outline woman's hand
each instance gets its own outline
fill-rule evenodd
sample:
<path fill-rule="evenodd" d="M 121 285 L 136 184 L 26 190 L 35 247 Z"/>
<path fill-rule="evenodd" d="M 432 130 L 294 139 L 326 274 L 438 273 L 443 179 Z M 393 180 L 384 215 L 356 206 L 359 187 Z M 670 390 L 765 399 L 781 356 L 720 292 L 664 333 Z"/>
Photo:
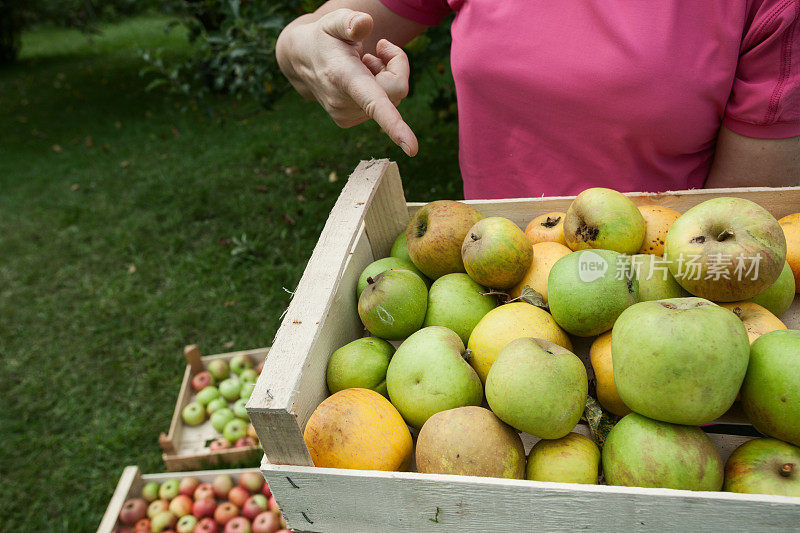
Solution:
<path fill-rule="evenodd" d="M 408 94 L 409 64 L 407 56 L 401 48 L 384 39 L 378 40 L 375 54 L 362 54 L 364 41 L 373 30 L 373 19 L 369 14 L 348 9 L 338 9 L 313 20 L 301 17 L 286 27 L 279 37 L 276 49 L 279 65 L 291 83 L 302 96 L 318 101 L 340 127 L 348 128 L 373 118 L 392 139 L 411 157 L 418 152 L 418 142 L 411 128 L 405 123 L 396 107 Z"/>

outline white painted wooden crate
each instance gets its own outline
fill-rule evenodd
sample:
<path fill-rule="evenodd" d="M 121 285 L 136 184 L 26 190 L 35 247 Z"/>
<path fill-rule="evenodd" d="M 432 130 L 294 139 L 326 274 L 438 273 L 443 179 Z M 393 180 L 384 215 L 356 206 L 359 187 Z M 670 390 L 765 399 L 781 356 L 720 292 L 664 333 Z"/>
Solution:
<path fill-rule="evenodd" d="M 800 530 L 800 498 L 596 485 L 580 485 L 406 472 L 357 471 L 314 467 L 301 434 L 312 412 L 327 395 L 325 375 L 329 354 L 365 333 L 357 313 L 356 284 L 361 271 L 373 260 L 387 256 L 393 242 L 420 204 L 406 204 L 397 165 L 387 160 L 362 161 L 350 177 L 330 215 L 282 323 L 248 405 L 248 412 L 266 452 L 261 468 L 291 528 L 310 531 L 459 531 L 502 531 L 591 529 L 595 531 L 648 530 L 736 531 L 741 530 Z M 682 211 L 715 196 L 736 196 L 754 200 L 777 217 L 800 211 L 800 187 L 780 189 L 756 188 L 679 191 L 658 194 L 638 193 L 628 194 L 635 203 L 664 205 Z M 551 211 L 566 211 L 573 197 L 467 201 L 487 216 L 505 216 L 524 228 L 533 217 Z M 747 437 L 710 435 L 725 459 Z M 783 318 L 790 328 L 800 329 L 800 298 Z M 586 340 L 575 342 L 575 352 L 585 358 L 589 346 Z M 743 423 L 741 416 L 732 412 L 719 421 Z M 528 450 L 536 439 L 523 435 Z"/>

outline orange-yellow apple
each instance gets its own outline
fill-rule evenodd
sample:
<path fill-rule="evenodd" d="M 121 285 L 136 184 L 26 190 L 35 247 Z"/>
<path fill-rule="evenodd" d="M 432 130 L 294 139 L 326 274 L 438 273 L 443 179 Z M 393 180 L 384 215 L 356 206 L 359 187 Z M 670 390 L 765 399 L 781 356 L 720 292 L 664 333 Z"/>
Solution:
<path fill-rule="evenodd" d="M 677 211 L 668 207 L 653 205 L 638 206 L 638 208 L 645 221 L 645 236 L 641 247 L 638 253 L 645 254 L 663 255 L 666 235 L 672 224 L 681 214 Z"/>
<path fill-rule="evenodd" d="M 572 250 L 595 249 L 604 249 L 626 254 L 633 254 L 639 251 L 645 236 L 645 221 L 635 204 L 628 198 L 615 190 L 604 188 L 589 188 L 580 193 L 573 201 L 567 211 L 564 223 L 564 234 L 566 243 Z"/>
<path fill-rule="evenodd" d="M 717 197 L 694 206 L 675 221 L 667 234 L 665 246 L 665 256 L 669 261 L 669 267 L 677 282 L 693 295 L 714 301 L 731 302 L 748 299 L 762 292 L 777 280 L 786 260 L 786 240 L 780 226 L 775 218 L 761 206 L 749 200 L 732 197 Z"/>
<path fill-rule="evenodd" d="M 615 385 L 613 371 L 613 358 L 611 350 L 611 332 L 606 332 L 596 338 L 590 348 L 590 361 L 595 374 L 597 399 L 603 408 L 618 416 L 624 416 L 631 412 L 630 408 L 620 398 Z"/>
<path fill-rule="evenodd" d="M 743 322 L 751 344 L 762 335 L 768 332 L 787 328 L 783 322 L 765 308 L 755 303 L 748 301 L 724 303 L 718 304 L 733 312 Z"/>
<path fill-rule="evenodd" d="M 410 220 L 406 230 L 406 243 L 408 253 L 413 263 L 428 277 L 434 280 L 448 273 L 465 272 L 461 254 L 461 246 L 470 228 L 483 217 L 478 210 L 464 203 L 450 200 L 437 200 L 422 207 Z"/>
<path fill-rule="evenodd" d="M 562 244 L 555 242 L 549 242 L 545 241 L 533 244 L 533 259 L 529 268 L 520 282 L 509 291 L 509 296 L 515 298 L 520 296 L 523 288 L 527 286 L 540 293 L 545 304 L 548 300 L 548 290 L 547 283 L 550 270 L 557 260 L 566 255 L 572 252 L 569 248 Z"/>
<path fill-rule="evenodd" d="M 572 345 L 568 336 L 558 325 L 550 314 L 540 308 L 525 302 L 512 302 L 498 307 L 487 313 L 475 327 L 469 339 L 468 346 L 471 353 L 469 362 L 484 383 L 494 361 L 500 352 L 509 342 L 522 337 L 535 337 L 553 342 L 571 351 Z"/>
<path fill-rule="evenodd" d="M 525 230 L 525 234 L 533 246 L 540 242 L 555 242 L 566 246 L 563 227 L 565 215 L 563 212 L 551 212 L 536 217 L 530 221 Z"/>
<path fill-rule="evenodd" d="M 484 286 L 499 289 L 508 289 L 516 285 L 522 278 L 530 266 L 533 256 L 532 246 L 520 228 L 511 220 L 501 217 L 490 217 L 478 221 L 468 232 L 463 242 L 461 251 L 465 270 L 473 280 Z"/>
<path fill-rule="evenodd" d="M 800 293 L 800 212 L 783 217 L 778 221 L 785 235 L 787 246 L 787 260 L 793 273 L 795 280 L 795 287 L 797 292 Z"/>

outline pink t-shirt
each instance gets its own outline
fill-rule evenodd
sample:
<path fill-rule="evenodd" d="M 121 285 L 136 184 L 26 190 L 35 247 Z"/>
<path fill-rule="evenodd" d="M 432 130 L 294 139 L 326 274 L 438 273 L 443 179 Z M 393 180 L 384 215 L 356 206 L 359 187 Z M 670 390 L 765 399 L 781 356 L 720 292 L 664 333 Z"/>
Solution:
<path fill-rule="evenodd" d="M 721 124 L 742 135 L 760 138 L 782 138 L 800 135 L 800 0 L 581 0 L 559 1 L 511 0 L 380 0 L 395 13 L 427 25 L 437 24 L 453 9 L 451 62 L 458 97 L 460 158 L 465 198 L 486 198 L 573 195 L 590 186 L 604 186 L 623 191 L 659 191 L 702 187 L 713 159 L 715 141 Z"/>

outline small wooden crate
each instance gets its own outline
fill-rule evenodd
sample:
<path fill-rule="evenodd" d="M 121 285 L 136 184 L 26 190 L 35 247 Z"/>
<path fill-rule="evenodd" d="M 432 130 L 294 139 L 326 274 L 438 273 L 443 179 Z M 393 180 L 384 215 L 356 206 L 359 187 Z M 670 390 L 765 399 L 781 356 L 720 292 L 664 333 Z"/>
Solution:
<path fill-rule="evenodd" d="M 199 469 L 220 464 L 240 464 L 246 462 L 256 463 L 261 455 L 261 445 L 231 448 L 213 452 L 206 446 L 208 442 L 221 436 L 211 425 L 208 419 L 198 426 L 188 426 L 183 422 L 181 414 L 183 408 L 196 397 L 191 385 L 191 381 L 194 375 L 207 369 L 208 363 L 215 359 L 222 359 L 228 362 L 235 356 L 242 354 L 249 355 L 256 365 L 263 362 L 270 348 L 239 351 L 201 357 L 199 349 L 196 345 L 188 345 L 184 350 L 187 364 L 183 379 L 168 433 L 159 435 L 159 443 L 163 451 L 162 457 L 168 471 Z"/>
<path fill-rule="evenodd" d="M 265 368 L 248 403 L 248 411 L 266 453 L 261 468 L 272 489 L 290 527 L 309 531 L 499 531 L 589 529 L 596 531 L 639 530 L 722 530 L 793 529 L 800 527 L 800 498 L 596 485 L 580 485 L 406 472 L 362 471 L 314 467 L 303 439 L 304 427 L 314 409 L 327 397 L 325 373 L 329 355 L 336 349 L 364 334 L 357 312 L 355 293 L 358 276 L 371 261 L 388 255 L 393 241 L 421 204 L 406 204 L 397 165 L 387 160 L 362 161 L 345 186 L 328 219 L 276 337 Z M 657 204 L 682 211 L 716 196 L 736 196 L 754 200 L 778 217 L 800 210 L 800 187 L 778 189 L 756 188 L 677 191 L 659 194 L 635 193 L 627 195 L 638 205 Z M 467 201 L 487 216 L 505 216 L 523 227 L 535 216 L 552 211 L 565 211 L 574 197 Z M 710 435 L 725 459 L 745 438 L 729 435 Z M 796 299 L 791 309 L 783 318 L 789 327 L 800 329 L 800 299 Z M 587 341 L 575 342 L 575 352 L 586 358 Z M 732 412 L 719 422 L 744 422 Z M 528 450 L 534 439 L 524 436 Z"/>
<path fill-rule="evenodd" d="M 98 533 L 111 533 L 119 525 L 118 518 L 125 501 L 131 498 L 139 497 L 143 486 L 149 482 L 154 481 L 160 484 L 168 480 L 191 476 L 197 477 L 202 482 L 211 482 L 218 475 L 227 474 L 236 480 L 243 472 L 256 471 L 256 469 L 233 469 L 184 472 L 178 475 L 170 473 L 142 474 L 138 466 L 127 466 L 123 471 L 114 493 L 98 528 Z"/>

